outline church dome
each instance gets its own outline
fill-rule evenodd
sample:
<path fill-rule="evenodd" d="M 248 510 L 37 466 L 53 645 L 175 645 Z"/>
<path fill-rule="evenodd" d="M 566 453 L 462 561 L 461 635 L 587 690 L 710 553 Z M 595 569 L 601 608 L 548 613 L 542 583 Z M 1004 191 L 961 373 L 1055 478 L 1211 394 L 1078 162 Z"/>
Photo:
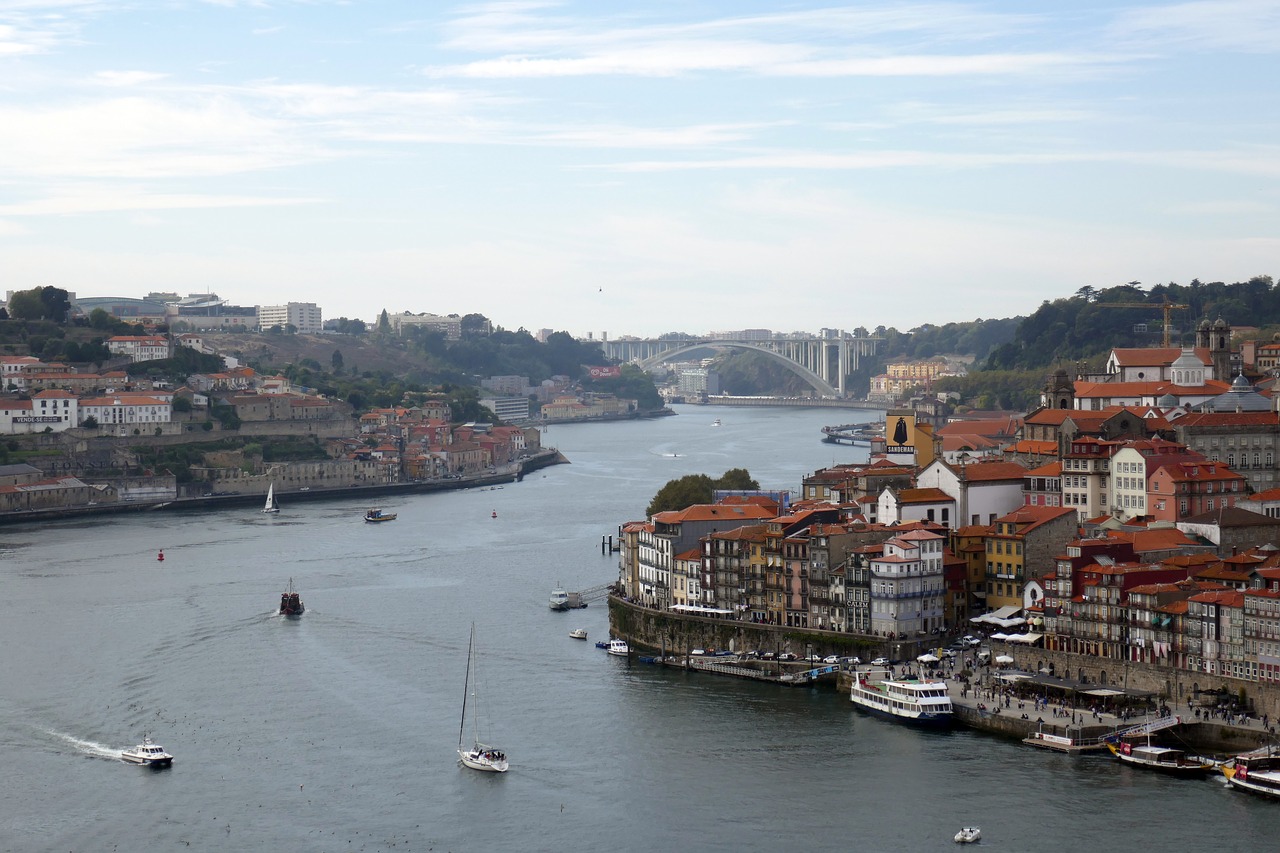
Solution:
<path fill-rule="evenodd" d="M 1211 399 L 1206 402 L 1207 409 L 1214 412 L 1253 412 L 1270 411 L 1272 407 L 1272 400 L 1258 392 L 1244 375 L 1237 375 L 1233 381 L 1229 391 Z"/>

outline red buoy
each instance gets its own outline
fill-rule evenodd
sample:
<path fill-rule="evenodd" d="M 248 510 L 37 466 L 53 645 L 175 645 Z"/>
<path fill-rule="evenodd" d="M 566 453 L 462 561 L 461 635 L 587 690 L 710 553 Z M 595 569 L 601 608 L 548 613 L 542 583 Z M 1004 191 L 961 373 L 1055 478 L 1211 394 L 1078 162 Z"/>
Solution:
<path fill-rule="evenodd" d="M 164 554 L 162 549 L 158 554 L 157 559 L 159 561 L 164 561 L 165 559 Z"/>
<path fill-rule="evenodd" d="M 497 514 L 496 510 L 494 510 L 491 515 L 492 518 L 497 518 Z"/>

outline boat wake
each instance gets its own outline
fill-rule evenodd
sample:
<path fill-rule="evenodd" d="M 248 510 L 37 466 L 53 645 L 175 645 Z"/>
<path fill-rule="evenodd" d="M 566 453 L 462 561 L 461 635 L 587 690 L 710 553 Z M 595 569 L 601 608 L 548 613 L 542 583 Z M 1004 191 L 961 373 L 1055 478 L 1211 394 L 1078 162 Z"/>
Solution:
<path fill-rule="evenodd" d="M 114 760 L 120 760 L 121 748 L 113 748 L 97 742 L 85 740 L 64 733 L 48 730 L 48 734 L 70 746 L 87 757 Z"/>

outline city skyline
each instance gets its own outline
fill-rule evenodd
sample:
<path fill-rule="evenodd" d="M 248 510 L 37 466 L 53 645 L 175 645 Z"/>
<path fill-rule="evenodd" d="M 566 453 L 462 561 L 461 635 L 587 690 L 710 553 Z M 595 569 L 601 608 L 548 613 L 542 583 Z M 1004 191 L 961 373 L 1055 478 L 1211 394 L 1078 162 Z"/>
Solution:
<path fill-rule="evenodd" d="M 1241 281 L 1266 274 L 1280 244 L 1280 155 L 1272 59 L 1280 47 L 1280 0 L 1161 3 L 763 3 L 659 3 L 632 10 L 583 3 L 513 2 L 439 4 L 314 2 L 0 0 L 0 116 L 7 131 L 0 138 L 0 259 L 10 291 L 52 284 L 84 296 L 213 291 L 235 304 L 319 303 L 326 316 L 374 320 L 380 312 L 481 313 L 503 327 L 636 336 L 767 327 L 779 331 L 932 324 L 1031 313 L 1043 301 L 1125 282 Z"/>

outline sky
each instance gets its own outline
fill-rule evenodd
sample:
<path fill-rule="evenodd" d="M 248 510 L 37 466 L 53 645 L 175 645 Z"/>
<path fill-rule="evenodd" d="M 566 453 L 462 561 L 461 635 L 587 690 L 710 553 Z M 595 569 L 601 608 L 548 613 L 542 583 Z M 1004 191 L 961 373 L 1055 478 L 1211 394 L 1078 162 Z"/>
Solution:
<path fill-rule="evenodd" d="M 317 302 L 327 318 L 375 319 L 380 312 L 482 313 L 503 328 L 618 336 L 766 328 L 780 332 L 895 327 L 1020 315 L 1084 287 L 1280 277 L 1280 0 L 1004 2 L 762 2 L 727 0 L 451 3 L 415 0 L 0 0 L 0 272 L 6 292 L 53 284 L 85 297 L 214 292 L 236 305 Z"/>

